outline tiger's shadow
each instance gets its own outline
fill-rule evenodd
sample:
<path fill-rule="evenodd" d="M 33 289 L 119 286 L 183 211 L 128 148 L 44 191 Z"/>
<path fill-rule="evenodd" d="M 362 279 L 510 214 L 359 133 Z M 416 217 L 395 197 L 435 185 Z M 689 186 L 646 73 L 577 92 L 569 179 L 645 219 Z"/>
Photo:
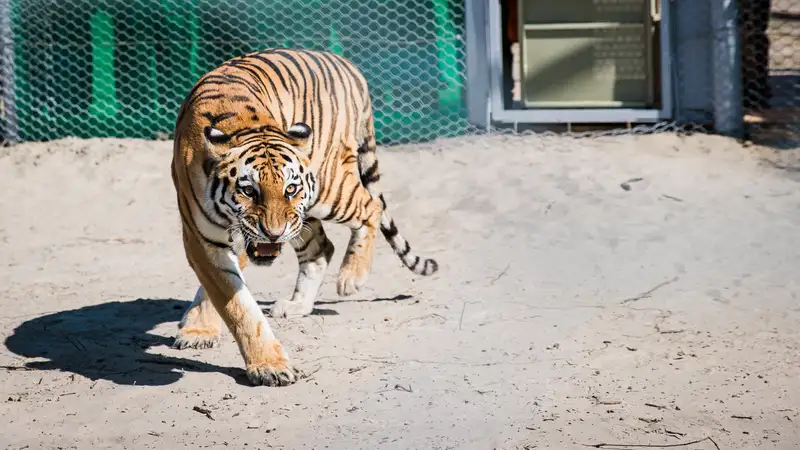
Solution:
<path fill-rule="evenodd" d="M 161 386 L 179 381 L 184 371 L 228 374 L 240 385 L 250 385 L 243 367 L 224 367 L 202 361 L 201 351 L 184 350 L 179 352 L 186 358 L 148 352 L 149 348 L 172 345 L 175 337 L 165 337 L 150 332 L 159 324 L 179 321 L 190 301 L 171 299 L 139 299 L 131 301 L 114 301 L 41 316 L 22 322 L 4 342 L 10 352 L 25 358 L 38 359 L 24 363 L 28 370 L 60 371 L 78 374 L 93 380 L 104 379 L 120 385 Z M 400 301 L 413 298 L 407 295 L 400 295 L 392 298 L 356 299 L 333 301 L 318 301 L 317 305 L 331 305 L 339 303 L 367 301 Z M 339 315 L 334 309 L 315 308 L 311 315 Z M 272 302 L 259 302 L 267 313 Z"/>
<path fill-rule="evenodd" d="M 45 315 L 28 320 L 19 325 L 5 341 L 6 348 L 13 353 L 26 358 L 36 358 L 41 360 L 25 362 L 25 367 L 31 370 L 57 370 L 79 374 L 93 380 L 102 379 L 123 385 L 161 386 L 174 383 L 182 377 L 183 371 L 224 373 L 232 377 L 240 384 L 248 384 L 244 369 L 235 367 L 225 367 L 203 362 L 196 352 L 184 350 L 187 358 L 162 355 L 148 352 L 151 347 L 170 346 L 174 339 L 152 334 L 151 330 L 161 323 L 178 321 L 190 302 L 173 299 L 138 299 L 133 301 L 116 301 Z"/>

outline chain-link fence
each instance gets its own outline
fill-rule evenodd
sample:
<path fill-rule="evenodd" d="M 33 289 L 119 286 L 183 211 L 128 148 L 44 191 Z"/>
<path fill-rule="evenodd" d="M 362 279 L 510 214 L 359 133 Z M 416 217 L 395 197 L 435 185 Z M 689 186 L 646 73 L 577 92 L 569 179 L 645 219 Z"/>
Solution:
<path fill-rule="evenodd" d="M 742 96 L 745 123 L 748 130 L 755 138 L 769 139 L 775 137 L 796 141 L 800 133 L 800 0 L 741 0 L 739 28 L 742 60 Z"/>
<path fill-rule="evenodd" d="M 342 54 L 359 66 L 368 79 L 375 108 L 377 137 L 382 144 L 420 141 L 509 129 L 509 124 L 489 118 L 487 123 L 475 123 L 468 112 L 471 92 L 479 83 L 469 71 L 467 39 L 489 41 L 481 26 L 468 28 L 470 7 L 496 1 L 503 8 L 517 11 L 524 0 L 7 0 L 0 0 L 0 82 L 2 86 L 2 134 L 7 141 L 45 140 L 68 136 L 87 137 L 169 138 L 179 106 L 192 84 L 204 73 L 225 60 L 243 53 L 274 46 L 322 49 Z M 638 126 L 617 122 L 617 132 L 652 132 L 675 128 L 678 124 L 714 129 L 712 74 L 720 56 L 712 51 L 716 31 L 711 25 L 710 10 L 722 0 L 641 0 L 652 15 L 669 5 L 669 23 L 659 17 L 653 39 L 641 42 L 648 47 L 617 58 L 604 55 L 603 77 L 629 69 L 614 66 L 614 62 L 650 54 L 648 88 L 657 98 L 641 108 L 660 109 L 667 95 L 673 101 L 672 116 Z M 731 86 L 741 86 L 741 99 L 729 98 L 741 104 L 744 128 L 752 132 L 784 133 L 800 128 L 800 52 L 800 0 L 738 0 L 740 79 L 730 78 Z M 503 13 L 500 33 L 516 27 L 517 42 L 501 41 L 506 48 L 484 50 L 503 53 L 509 61 L 498 84 L 503 95 L 519 105 L 527 55 L 519 49 L 527 30 L 516 14 Z M 622 8 L 632 0 L 563 0 L 544 4 L 568 6 L 557 12 Z M 597 59 L 610 48 L 597 34 L 587 38 L 585 51 Z M 670 62 L 666 78 L 658 74 L 664 64 L 658 55 L 669 44 Z M 627 52 L 640 44 L 620 35 Z M 663 41 L 657 27 L 669 27 L 668 42 Z M 575 131 L 580 120 L 566 120 Z M 564 42 L 574 39 L 564 27 Z M 591 83 L 591 69 L 581 82 Z"/>
<path fill-rule="evenodd" d="M 462 92 L 465 85 L 463 36 L 464 2 L 445 0 L 422 2 L 415 0 L 372 1 L 284 0 L 22 0 L 10 2 L 14 66 L 17 134 L 20 140 L 37 140 L 68 136 L 111 136 L 149 139 L 170 134 L 181 101 L 194 83 L 203 73 L 230 58 L 249 51 L 278 46 L 320 49 L 342 54 L 356 63 L 368 78 L 376 111 L 377 128 L 381 141 L 420 140 L 465 133 L 469 127 L 464 118 Z"/>

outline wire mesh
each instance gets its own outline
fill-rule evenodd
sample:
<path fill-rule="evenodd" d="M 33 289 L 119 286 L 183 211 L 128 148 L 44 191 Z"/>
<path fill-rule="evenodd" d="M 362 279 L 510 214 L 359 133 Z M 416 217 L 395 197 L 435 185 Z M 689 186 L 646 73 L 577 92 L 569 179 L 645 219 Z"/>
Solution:
<path fill-rule="evenodd" d="M 471 1 L 457 0 L 0 0 L 0 86 L 2 97 L 0 124 L 4 138 L 10 141 L 46 140 L 69 136 L 81 137 L 170 138 L 179 105 L 195 81 L 204 73 L 233 56 L 270 47 L 298 47 L 333 51 L 350 59 L 365 73 L 375 107 L 377 140 L 382 144 L 426 141 L 439 138 L 490 133 L 519 133 L 520 127 L 495 122 L 475 125 L 467 119 L 467 92 L 474 87 L 467 76 L 466 13 Z M 746 127 L 751 133 L 799 130 L 800 124 L 800 25 L 800 0 L 738 0 L 738 26 L 741 63 L 741 99 Z M 666 95 L 661 87 L 670 81 L 674 118 L 654 124 L 617 124 L 611 129 L 563 127 L 576 136 L 649 133 L 679 129 L 705 131 L 713 128 L 712 59 L 713 31 L 710 26 L 710 12 L 718 0 L 671 0 L 669 80 L 653 80 L 656 95 Z M 505 72 L 504 96 L 519 105 L 522 81 L 519 29 L 516 42 L 504 42 L 509 65 Z M 624 2 L 618 0 L 568 1 L 595 8 L 621 8 Z M 615 68 L 604 64 L 594 76 L 613 77 Z M 660 67 L 658 48 L 653 49 L 655 69 Z M 504 5 L 517 4 L 512 0 L 496 0 Z M 593 52 L 607 51 L 601 44 Z M 649 45 L 664 46 L 658 39 Z"/>
<path fill-rule="evenodd" d="M 150 138 L 170 135 L 181 100 L 200 76 L 222 62 L 240 54 L 270 47 L 298 47 L 326 50 L 341 54 L 357 63 L 369 81 L 376 113 L 376 129 L 382 142 L 421 140 L 462 133 L 469 127 L 464 118 L 462 94 L 464 84 L 464 5 L 455 0 L 438 0 L 422 4 L 414 0 L 370 1 L 288 0 L 277 1 L 230 0 L 21 0 L 11 3 L 13 57 L 18 135 L 21 140 L 38 140 L 66 136 L 88 137 L 103 136 Z"/>
<path fill-rule="evenodd" d="M 778 138 L 794 144 L 800 136 L 800 0 L 741 0 L 739 26 L 742 60 L 742 94 L 746 125 L 750 134 L 757 138 L 768 139 Z"/>

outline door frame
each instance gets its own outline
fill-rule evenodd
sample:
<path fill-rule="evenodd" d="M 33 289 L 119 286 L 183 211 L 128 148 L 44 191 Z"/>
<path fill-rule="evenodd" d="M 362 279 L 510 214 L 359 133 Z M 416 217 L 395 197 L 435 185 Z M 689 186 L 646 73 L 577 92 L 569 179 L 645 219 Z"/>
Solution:
<path fill-rule="evenodd" d="M 469 121 L 475 125 L 487 127 L 496 122 L 512 124 L 615 123 L 652 123 L 673 119 L 673 85 L 674 71 L 672 67 L 671 24 L 670 0 L 658 0 L 661 14 L 660 35 L 661 109 L 612 108 L 584 109 L 575 108 L 553 109 L 506 109 L 504 105 L 503 85 L 502 36 L 503 28 L 500 0 L 465 0 L 467 53 L 467 92 Z"/>

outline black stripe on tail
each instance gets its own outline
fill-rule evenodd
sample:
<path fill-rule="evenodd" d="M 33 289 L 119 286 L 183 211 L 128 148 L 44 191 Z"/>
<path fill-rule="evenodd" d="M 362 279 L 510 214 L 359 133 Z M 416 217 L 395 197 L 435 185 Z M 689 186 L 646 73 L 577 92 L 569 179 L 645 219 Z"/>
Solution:
<path fill-rule="evenodd" d="M 422 258 L 414 253 L 411 249 L 409 244 L 399 233 L 393 219 L 384 211 L 382 218 L 381 231 L 384 236 L 397 255 L 399 256 L 405 266 L 413 272 L 417 274 L 426 276 L 434 274 L 438 271 L 438 264 L 434 259 L 428 258 Z M 388 221 L 388 225 L 383 223 Z"/>

